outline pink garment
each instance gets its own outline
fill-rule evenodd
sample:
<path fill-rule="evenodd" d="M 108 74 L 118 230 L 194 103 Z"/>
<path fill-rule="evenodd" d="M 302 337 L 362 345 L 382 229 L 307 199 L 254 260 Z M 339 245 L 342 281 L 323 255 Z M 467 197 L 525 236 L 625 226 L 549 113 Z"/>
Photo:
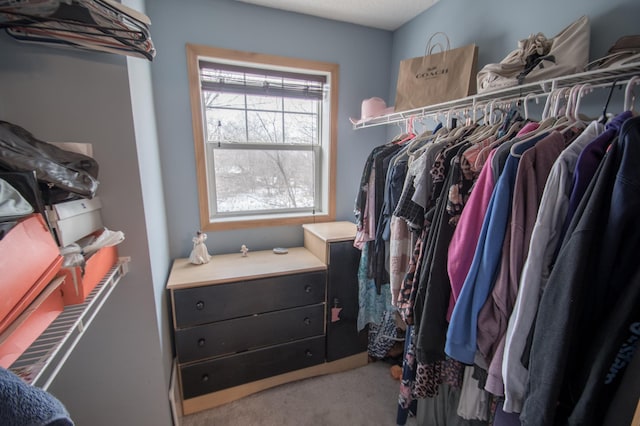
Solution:
<path fill-rule="evenodd" d="M 529 133 L 538 129 L 541 123 L 537 122 L 529 122 L 523 126 L 521 130 L 517 133 L 516 137 L 521 137 L 528 134 Z"/>
<path fill-rule="evenodd" d="M 495 154 L 495 149 L 490 152 L 461 215 L 448 248 L 447 268 L 452 290 L 451 299 L 446 319 L 450 320 L 452 312 L 470 268 L 475 252 L 483 222 L 494 187 L 494 183 L 491 160 Z"/>

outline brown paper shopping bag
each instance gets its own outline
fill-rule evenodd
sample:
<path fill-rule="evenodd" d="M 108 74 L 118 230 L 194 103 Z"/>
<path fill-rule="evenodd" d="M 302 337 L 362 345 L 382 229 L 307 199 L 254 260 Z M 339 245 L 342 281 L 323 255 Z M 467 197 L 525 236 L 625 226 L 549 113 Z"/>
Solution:
<path fill-rule="evenodd" d="M 443 33 L 435 33 L 428 41 L 424 56 L 403 60 L 400 63 L 396 93 L 395 108 L 396 112 L 408 110 L 440 103 L 468 96 L 475 93 L 476 89 L 477 46 L 473 44 L 450 50 L 448 37 L 446 48 L 440 43 L 432 44 L 434 36 L 441 34 L 446 37 Z M 441 52 L 433 53 L 434 48 L 440 46 Z"/>

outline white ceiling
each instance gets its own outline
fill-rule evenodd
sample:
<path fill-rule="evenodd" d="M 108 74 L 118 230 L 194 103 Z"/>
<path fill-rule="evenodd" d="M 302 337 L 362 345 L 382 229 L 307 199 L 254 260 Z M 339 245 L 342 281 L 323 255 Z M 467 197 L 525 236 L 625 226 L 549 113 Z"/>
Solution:
<path fill-rule="evenodd" d="M 330 19 L 352 23 L 392 31 L 398 28 L 440 0 L 237 0 L 242 2 Z"/>

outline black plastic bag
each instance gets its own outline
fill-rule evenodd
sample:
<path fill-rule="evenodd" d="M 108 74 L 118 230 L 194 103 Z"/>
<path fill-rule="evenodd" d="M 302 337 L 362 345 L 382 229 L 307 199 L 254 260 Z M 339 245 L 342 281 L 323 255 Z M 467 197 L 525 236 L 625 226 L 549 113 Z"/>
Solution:
<path fill-rule="evenodd" d="M 11 171 L 35 171 L 38 181 L 46 186 L 55 195 L 56 201 L 67 198 L 71 198 L 75 195 L 93 199 L 99 183 L 97 179 L 99 166 L 95 160 L 85 155 L 64 150 L 35 138 L 31 133 L 19 126 L 0 120 L 0 168 Z M 54 202 L 45 194 L 46 202 Z"/>

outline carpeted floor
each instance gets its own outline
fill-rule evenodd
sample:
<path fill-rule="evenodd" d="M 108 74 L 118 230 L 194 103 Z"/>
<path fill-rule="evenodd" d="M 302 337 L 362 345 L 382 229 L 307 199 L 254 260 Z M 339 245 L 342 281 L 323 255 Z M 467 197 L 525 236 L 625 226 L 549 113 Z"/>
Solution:
<path fill-rule="evenodd" d="M 390 364 L 383 362 L 374 362 L 360 368 L 341 373 L 317 377 L 287 384 L 261 392 L 213 409 L 183 417 L 182 426 L 343 426 L 389 426 L 396 425 L 397 404 L 399 388 L 399 382 L 390 376 Z M 407 426 L 416 425 L 415 418 L 409 418 Z"/>

